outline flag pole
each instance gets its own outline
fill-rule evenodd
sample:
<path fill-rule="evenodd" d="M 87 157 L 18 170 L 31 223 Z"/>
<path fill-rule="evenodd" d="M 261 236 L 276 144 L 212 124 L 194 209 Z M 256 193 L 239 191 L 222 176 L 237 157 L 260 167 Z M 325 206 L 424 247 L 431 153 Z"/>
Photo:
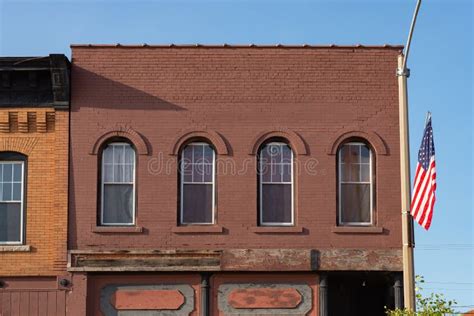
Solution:
<path fill-rule="evenodd" d="M 401 196 L 402 238 L 403 270 L 403 276 L 404 302 L 405 308 L 412 311 L 416 311 L 415 290 L 414 261 L 413 247 L 414 249 L 414 240 L 413 219 L 409 212 L 411 201 L 410 168 L 409 141 L 408 106 L 407 79 L 410 75 L 410 71 L 407 67 L 407 62 L 412 36 L 418 13 L 421 4 L 421 0 L 417 0 L 415 11 L 412 20 L 407 41 L 405 48 L 405 52 L 399 55 L 397 72 L 399 89 L 399 114 L 400 136 L 400 155 L 401 187 Z"/>

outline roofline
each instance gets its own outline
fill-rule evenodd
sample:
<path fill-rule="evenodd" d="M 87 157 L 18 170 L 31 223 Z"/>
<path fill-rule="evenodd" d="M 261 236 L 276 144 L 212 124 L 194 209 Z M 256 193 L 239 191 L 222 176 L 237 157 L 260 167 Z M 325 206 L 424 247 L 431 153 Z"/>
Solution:
<path fill-rule="evenodd" d="M 364 45 L 360 44 L 352 45 L 337 45 L 333 44 L 329 45 L 312 45 L 308 44 L 294 45 L 277 44 L 273 45 L 262 45 L 252 44 L 244 45 L 238 44 L 234 45 L 230 44 L 210 45 L 202 44 L 167 44 L 151 45 L 146 43 L 142 44 L 122 44 L 119 43 L 115 44 L 71 44 L 70 48 L 293 48 L 301 48 L 326 49 L 330 48 L 332 49 L 336 48 L 343 49 L 355 49 L 359 48 L 370 49 L 390 49 L 403 50 L 404 46 L 402 45 L 392 45 L 388 44 L 380 45 Z"/>

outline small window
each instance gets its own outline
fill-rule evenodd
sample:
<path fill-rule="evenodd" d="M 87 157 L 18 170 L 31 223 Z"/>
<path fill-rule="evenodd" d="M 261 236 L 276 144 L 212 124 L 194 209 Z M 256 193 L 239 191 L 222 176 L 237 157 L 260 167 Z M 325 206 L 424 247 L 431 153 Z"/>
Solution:
<path fill-rule="evenodd" d="M 357 142 L 351 142 L 345 144 L 340 147 L 338 156 L 339 164 L 339 177 L 338 181 L 339 191 L 339 225 L 373 225 L 373 182 L 372 151 L 366 144 Z"/>
<path fill-rule="evenodd" d="M 263 226 L 290 226 L 294 224 L 293 185 L 293 153 L 290 147 L 286 143 L 280 142 L 270 142 L 263 145 L 260 149 L 258 158 L 259 162 L 259 224 Z"/>
<path fill-rule="evenodd" d="M 101 190 L 102 194 L 101 205 L 101 216 L 100 221 L 101 225 L 135 225 L 135 150 L 130 144 L 122 142 L 109 143 L 103 150 L 102 155 L 102 171 Z"/>
<path fill-rule="evenodd" d="M 25 161 L 2 160 L 0 163 L 0 244 L 23 244 L 24 212 L 24 177 Z M 20 156 L 17 154 L 13 154 L 9 156 Z"/>
<path fill-rule="evenodd" d="M 215 151 L 208 143 L 196 142 L 185 146 L 181 154 L 181 182 L 180 191 L 181 195 L 180 202 L 180 224 L 214 224 L 215 194 Z"/>

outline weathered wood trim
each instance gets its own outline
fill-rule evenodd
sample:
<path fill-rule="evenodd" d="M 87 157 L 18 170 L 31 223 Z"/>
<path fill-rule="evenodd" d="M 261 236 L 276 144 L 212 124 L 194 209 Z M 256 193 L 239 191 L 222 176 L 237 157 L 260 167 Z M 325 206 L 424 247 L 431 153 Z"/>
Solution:
<path fill-rule="evenodd" d="M 85 272 L 102 271 L 402 271 L 402 254 L 401 249 L 339 249 L 236 249 L 214 250 L 188 250 L 184 249 L 164 250 L 70 250 L 68 258 L 68 271 L 81 271 Z"/>

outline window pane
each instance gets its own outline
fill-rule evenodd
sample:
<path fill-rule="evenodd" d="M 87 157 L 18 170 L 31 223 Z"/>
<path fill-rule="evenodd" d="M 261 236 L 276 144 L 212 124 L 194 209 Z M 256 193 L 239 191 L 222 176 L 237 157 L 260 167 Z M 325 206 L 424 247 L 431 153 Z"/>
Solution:
<path fill-rule="evenodd" d="M 107 182 L 113 182 L 113 165 L 106 164 L 105 166 L 104 164 L 104 171 L 103 169 L 104 175 L 104 181 Z"/>
<path fill-rule="evenodd" d="M 192 182 L 192 165 L 188 163 L 183 163 L 182 165 L 182 169 L 184 182 Z"/>
<path fill-rule="evenodd" d="M 21 177 L 22 173 L 22 165 L 17 163 L 13 165 L 13 180 L 16 181 L 22 181 Z"/>
<path fill-rule="evenodd" d="M 262 184 L 262 203 L 261 207 L 262 217 L 262 223 L 290 223 L 292 220 L 292 203 L 291 184 Z"/>
<path fill-rule="evenodd" d="M 133 165 L 131 164 L 125 164 L 124 167 L 124 173 L 123 178 L 124 176 L 124 182 L 132 182 L 134 181 L 133 176 Z"/>
<path fill-rule="evenodd" d="M 272 164 L 271 167 L 271 182 L 281 182 L 282 178 L 281 177 L 281 166 L 276 164 Z"/>
<path fill-rule="evenodd" d="M 12 183 L 3 183 L 3 201 L 10 201 L 12 197 Z"/>
<path fill-rule="evenodd" d="M 262 161 L 260 165 L 261 181 L 264 182 L 270 182 L 271 180 L 271 165 L 268 164 L 264 161 Z"/>
<path fill-rule="evenodd" d="M 124 163 L 125 150 L 125 146 L 123 145 L 113 145 L 114 149 L 114 163 L 120 163 L 118 164 Z"/>
<path fill-rule="evenodd" d="M 194 149 L 194 160 L 195 164 L 197 162 L 203 163 L 203 154 L 204 146 L 202 145 L 192 145 L 192 146 Z"/>
<path fill-rule="evenodd" d="M 284 164 L 283 166 L 282 164 L 283 174 L 283 181 L 286 182 L 291 182 L 291 164 Z"/>
<path fill-rule="evenodd" d="M 287 145 L 282 145 L 282 158 L 283 162 L 290 163 L 291 163 L 291 150 L 289 146 Z"/>
<path fill-rule="evenodd" d="M 213 223 L 212 214 L 213 201 L 212 196 L 212 185 L 210 184 L 202 185 L 204 184 L 184 184 L 183 187 L 182 223 Z"/>
<path fill-rule="evenodd" d="M 350 153 L 349 156 L 349 162 L 352 163 L 356 163 L 360 162 L 360 146 L 358 145 L 346 145 L 350 147 L 349 148 Z"/>
<path fill-rule="evenodd" d="M 183 158 L 181 158 L 185 161 L 183 162 L 190 163 L 192 162 L 193 154 L 193 146 L 186 146 L 183 151 Z"/>
<path fill-rule="evenodd" d="M 340 159 L 342 163 L 349 163 L 350 161 L 350 155 L 349 146 L 347 145 L 343 145 L 340 149 Z"/>
<path fill-rule="evenodd" d="M 0 203 L 0 242 L 21 242 L 21 203 Z"/>
<path fill-rule="evenodd" d="M 114 165 L 113 170 L 114 168 L 114 182 L 119 182 L 119 183 L 124 181 L 124 178 L 123 173 L 124 175 L 123 169 L 123 165 Z"/>
<path fill-rule="evenodd" d="M 351 164 L 350 167 L 350 181 L 353 182 L 359 182 L 360 180 L 360 165 L 358 164 Z"/>
<path fill-rule="evenodd" d="M 214 157 L 214 151 L 212 147 L 208 145 L 205 145 L 204 150 L 204 162 L 207 163 L 213 163 Z"/>
<path fill-rule="evenodd" d="M 108 184 L 104 186 L 104 196 L 103 223 L 110 224 L 133 224 L 133 185 L 127 184 Z"/>
<path fill-rule="evenodd" d="M 365 145 L 363 145 L 360 147 L 361 151 L 361 162 L 364 163 L 369 163 L 370 161 L 370 152 L 369 148 Z"/>
<path fill-rule="evenodd" d="M 192 167 L 192 171 L 193 175 L 192 182 L 197 183 L 203 182 L 203 178 L 204 170 L 203 166 L 200 164 L 193 164 Z"/>
<path fill-rule="evenodd" d="M 370 184 L 341 184 L 341 223 L 370 223 Z"/>
<path fill-rule="evenodd" d="M 13 200 L 16 201 L 21 201 L 21 188 L 22 184 L 20 183 L 14 183 L 13 186 Z"/>
<path fill-rule="evenodd" d="M 103 161 L 106 163 L 112 163 L 113 161 L 113 150 L 112 146 L 108 146 L 104 149 L 103 154 Z"/>
<path fill-rule="evenodd" d="M 211 164 L 206 164 L 202 167 L 204 167 L 204 182 L 212 182 L 213 180 L 213 165 Z"/>
<path fill-rule="evenodd" d="M 126 146 L 125 147 L 125 153 L 124 162 L 128 164 L 134 163 L 135 153 L 133 148 L 129 145 L 128 145 Z"/>
<path fill-rule="evenodd" d="M 3 164 L 3 181 L 12 181 L 12 164 Z"/>
<path fill-rule="evenodd" d="M 340 170 L 341 174 L 340 175 L 341 181 L 345 182 L 350 181 L 351 172 L 350 171 L 350 164 L 345 163 L 340 165 Z"/>
<path fill-rule="evenodd" d="M 361 181 L 364 182 L 370 182 L 370 164 L 362 164 L 361 167 Z"/>

